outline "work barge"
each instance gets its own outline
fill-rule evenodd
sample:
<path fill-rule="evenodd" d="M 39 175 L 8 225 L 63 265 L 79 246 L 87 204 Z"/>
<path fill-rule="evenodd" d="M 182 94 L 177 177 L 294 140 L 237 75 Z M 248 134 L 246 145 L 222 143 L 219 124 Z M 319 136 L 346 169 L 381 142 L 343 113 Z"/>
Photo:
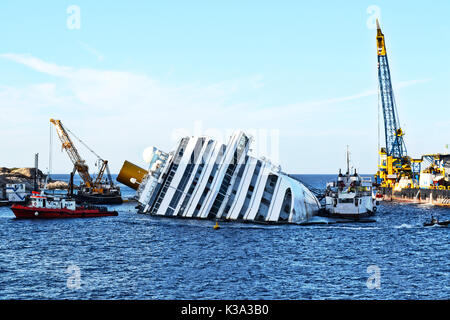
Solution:
<path fill-rule="evenodd" d="M 434 189 L 412 188 L 407 188 L 400 190 L 396 191 L 390 188 L 381 188 L 381 192 L 384 201 L 390 201 L 405 202 L 421 204 L 426 204 L 442 206 L 450 207 L 450 188 L 446 189 Z"/>
<path fill-rule="evenodd" d="M 450 207 L 450 184 L 449 180 L 450 166 L 450 154 L 435 154 L 433 155 L 424 155 L 420 162 L 415 162 L 418 164 L 417 169 L 412 170 L 411 179 L 407 176 L 402 178 L 391 187 L 379 187 L 378 191 L 383 200 L 388 201 L 408 202 L 412 203 L 425 204 Z"/>

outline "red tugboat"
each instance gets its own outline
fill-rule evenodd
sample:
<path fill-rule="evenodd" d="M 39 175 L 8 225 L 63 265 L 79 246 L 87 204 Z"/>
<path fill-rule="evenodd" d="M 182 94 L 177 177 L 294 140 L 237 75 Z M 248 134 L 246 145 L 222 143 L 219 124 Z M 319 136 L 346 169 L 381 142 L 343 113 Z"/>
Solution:
<path fill-rule="evenodd" d="M 26 205 L 20 205 L 16 204 L 12 205 L 11 209 L 17 218 L 24 219 L 37 219 L 60 218 L 86 218 L 93 217 L 116 216 L 118 215 L 117 211 L 108 211 L 105 207 L 83 206 L 76 206 L 75 200 L 48 196 L 43 193 L 39 193 L 33 191 L 33 192 L 30 198 L 30 204 Z"/>

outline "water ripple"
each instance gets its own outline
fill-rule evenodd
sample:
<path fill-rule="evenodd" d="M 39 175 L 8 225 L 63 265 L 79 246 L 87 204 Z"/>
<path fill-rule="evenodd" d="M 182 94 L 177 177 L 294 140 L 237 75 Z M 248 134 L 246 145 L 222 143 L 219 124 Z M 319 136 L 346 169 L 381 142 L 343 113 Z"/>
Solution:
<path fill-rule="evenodd" d="M 450 219 L 450 210 L 412 205 L 384 203 L 376 215 L 377 222 L 369 225 L 354 224 L 309 226 L 266 226 L 232 223 L 221 223 L 222 229 L 213 231 L 213 221 L 162 219 L 135 214 L 132 203 L 119 208 L 119 217 L 86 219 L 35 221 L 15 220 L 8 208 L 0 208 L 0 299 L 431 299 L 449 299 L 449 228 L 425 228 L 421 225 L 433 214 L 442 220 Z M 370 275 L 366 269 L 370 266 L 377 266 L 380 271 L 380 289 L 369 289 L 366 284 Z M 74 288 L 69 285 L 76 274 L 67 270 L 72 265 L 80 272 L 80 287 Z"/>

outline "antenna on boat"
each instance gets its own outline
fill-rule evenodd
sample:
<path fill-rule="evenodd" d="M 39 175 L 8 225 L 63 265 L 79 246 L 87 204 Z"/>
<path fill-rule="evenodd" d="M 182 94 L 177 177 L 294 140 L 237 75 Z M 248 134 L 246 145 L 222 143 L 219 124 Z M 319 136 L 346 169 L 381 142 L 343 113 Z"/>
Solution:
<path fill-rule="evenodd" d="M 35 169 L 33 177 L 33 191 L 37 192 L 38 190 L 38 163 L 39 153 L 36 153 L 35 156 Z"/>
<path fill-rule="evenodd" d="M 52 127 L 50 123 L 49 129 L 50 127 L 49 134 L 49 162 L 47 175 L 45 181 L 44 187 L 42 191 L 44 193 L 47 188 L 48 180 L 50 176 L 51 172 L 52 164 Z"/>
<path fill-rule="evenodd" d="M 349 145 L 347 145 L 347 175 L 350 175 L 350 162 L 349 153 L 350 155 L 349 150 Z"/>

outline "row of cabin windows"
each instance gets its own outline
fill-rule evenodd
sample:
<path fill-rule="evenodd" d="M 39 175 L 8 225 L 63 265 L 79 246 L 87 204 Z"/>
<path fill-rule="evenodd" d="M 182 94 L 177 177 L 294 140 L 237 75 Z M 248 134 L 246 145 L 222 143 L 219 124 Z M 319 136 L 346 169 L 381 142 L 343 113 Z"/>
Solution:
<path fill-rule="evenodd" d="M 178 215 L 182 215 L 184 212 L 186 206 L 191 197 L 195 187 L 196 186 L 200 175 L 204 167 L 204 164 L 200 164 L 196 173 L 193 181 L 181 205 Z"/>
<path fill-rule="evenodd" d="M 248 208 L 254 189 L 257 180 L 262 166 L 262 161 L 258 160 L 249 186 L 247 191 L 246 198 L 242 207 L 239 214 L 238 219 L 242 219 Z"/>
<path fill-rule="evenodd" d="M 228 213 L 231 207 L 234 202 L 237 192 L 238 188 L 239 188 L 246 165 L 248 160 L 248 156 L 246 156 L 246 157 L 243 164 L 241 164 L 236 177 L 231 193 L 231 195 L 225 208 L 222 216 L 226 216 Z"/>
<path fill-rule="evenodd" d="M 207 217 L 212 217 L 216 215 L 220 209 L 225 198 L 226 197 L 231 184 L 231 180 L 238 164 L 238 162 L 246 147 L 249 140 L 244 134 L 242 136 L 233 155 L 232 163 L 228 164 L 227 170 L 221 184 L 221 186 L 215 200 L 209 213 Z"/>
<path fill-rule="evenodd" d="M 288 221 L 291 209 L 292 195 L 290 189 L 287 189 L 283 200 L 283 204 L 282 204 L 280 213 L 278 221 L 283 222 L 284 222 Z"/>
<path fill-rule="evenodd" d="M 255 218 L 256 221 L 263 221 L 267 219 L 267 215 L 269 210 L 273 195 L 276 183 L 278 179 L 278 175 L 269 175 L 268 179 L 267 179 L 265 187 L 262 198 L 260 202 L 260 205 L 258 209 L 257 214 Z"/>
<path fill-rule="evenodd" d="M 220 150 L 216 160 L 214 164 L 210 175 L 208 179 L 207 184 L 198 202 L 193 214 L 193 217 L 197 217 L 198 214 L 202 206 L 204 201 L 210 190 L 211 185 L 214 179 L 216 173 L 218 169 L 220 163 L 224 155 L 226 150 L 226 145 L 221 145 Z"/>
<path fill-rule="evenodd" d="M 166 178 L 163 186 L 159 192 L 159 194 L 155 203 L 152 209 L 152 213 L 155 214 L 158 210 L 161 203 L 166 193 L 176 171 L 178 167 L 178 165 L 172 163 L 169 174 L 168 174 Z"/>
<path fill-rule="evenodd" d="M 156 201 L 151 211 L 152 214 L 156 214 L 163 199 L 170 185 L 173 178 L 178 167 L 178 165 L 184 153 L 184 151 L 188 143 L 189 139 L 190 138 L 183 138 L 180 144 L 176 153 L 175 159 L 173 161 L 169 170 L 169 173 L 160 191 Z"/>
<path fill-rule="evenodd" d="M 200 153 L 199 150 L 201 150 L 204 144 L 205 138 L 200 138 L 202 139 L 198 139 L 193 151 L 190 157 L 190 162 L 186 166 L 185 172 L 183 174 L 182 178 L 179 183 L 175 193 L 174 194 L 166 211 L 165 215 L 173 215 L 175 209 L 186 187 L 187 183 L 190 178 L 195 165 L 196 160 Z"/>
<path fill-rule="evenodd" d="M 224 177 L 218 193 L 210 211 L 207 217 L 211 217 L 217 215 L 218 212 L 226 195 L 230 185 L 231 179 L 237 164 L 230 164 Z"/>
<path fill-rule="evenodd" d="M 205 166 L 205 161 L 203 155 L 201 161 L 202 161 L 199 165 L 195 174 L 194 178 L 190 187 L 189 188 L 180 208 L 179 215 L 183 215 L 186 206 L 191 197 L 194 190 L 202 173 Z M 213 141 L 209 141 L 205 151 L 204 155 L 208 154 L 210 150 L 213 143 Z"/>

